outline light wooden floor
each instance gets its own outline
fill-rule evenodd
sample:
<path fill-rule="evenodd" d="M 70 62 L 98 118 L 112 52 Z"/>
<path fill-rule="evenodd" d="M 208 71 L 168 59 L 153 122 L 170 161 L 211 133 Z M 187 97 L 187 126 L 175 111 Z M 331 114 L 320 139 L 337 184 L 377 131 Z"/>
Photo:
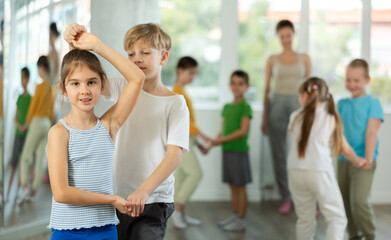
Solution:
<path fill-rule="evenodd" d="M 287 216 L 282 216 L 276 213 L 279 203 L 277 202 L 255 203 L 249 204 L 247 223 L 247 231 L 243 233 L 227 233 L 218 228 L 216 224 L 219 220 L 223 219 L 229 215 L 230 211 L 230 205 L 226 202 L 192 202 L 187 205 L 187 211 L 189 215 L 203 220 L 203 226 L 192 226 L 184 230 L 179 230 L 174 228 L 170 221 L 165 239 L 168 240 L 243 240 L 294 240 L 296 215 L 293 213 Z M 377 234 L 377 240 L 387 240 L 391 239 L 391 205 L 376 205 L 375 210 Z M 325 239 L 326 226 L 323 216 L 318 216 L 317 235 L 316 239 Z M 25 239 L 32 240 L 45 240 L 50 239 L 50 233 L 48 233 Z"/>

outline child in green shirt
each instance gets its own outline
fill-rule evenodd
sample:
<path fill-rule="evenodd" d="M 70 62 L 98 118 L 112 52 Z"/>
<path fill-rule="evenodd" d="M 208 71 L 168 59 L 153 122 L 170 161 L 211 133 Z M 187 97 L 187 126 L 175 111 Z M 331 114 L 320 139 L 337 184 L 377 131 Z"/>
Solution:
<path fill-rule="evenodd" d="M 24 92 L 19 96 L 16 104 L 17 106 L 15 117 L 16 131 L 14 144 L 13 153 L 11 161 L 11 168 L 12 166 L 8 190 L 7 197 L 8 198 L 12 184 L 15 171 L 19 162 L 20 157 L 24 144 L 27 131 L 25 124 L 29 108 L 30 102 L 32 97 L 27 90 L 27 86 L 29 81 L 30 73 L 28 67 L 21 68 L 21 82 Z"/>
<path fill-rule="evenodd" d="M 229 232 L 245 231 L 245 221 L 247 206 L 247 199 L 246 184 L 252 182 L 249 159 L 249 146 L 247 142 L 250 123 L 252 116 L 252 110 L 250 106 L 244 98 L 244 93 L 249 87 L 249 78 L 247 73 L 241 70 L 236 70 L 231 75 L 230 88 L 234 96 L 234 101 L 225 105 L 222 112 L 223 122 L 223 127 L 217 138 L 211 141 L 211 147 L 222 144 L 223 146 L 223 182 L 228 183 L 230 187 L 232 199 L 232 215 L 219 223 L 220 227 Z"/>

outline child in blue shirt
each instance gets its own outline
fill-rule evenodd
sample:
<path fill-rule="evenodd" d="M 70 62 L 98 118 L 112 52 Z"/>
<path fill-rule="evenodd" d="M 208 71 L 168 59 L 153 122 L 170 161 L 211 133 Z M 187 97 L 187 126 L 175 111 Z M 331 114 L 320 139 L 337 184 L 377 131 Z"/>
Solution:
<path fill-rule="evenodd" d="M 378 154 L 378 148 L 379 142 L 377 136 L 379 127 L 384 120 L 382 107 L 378 99 L 366 93 L 365 87 L 370 82 L 369 69 L 367 62 L 361 59 L 354 59 L 348 66 L 346 74 L 346 87 L 353 97 L 340 100 L 338 104 L 338 110 L 342 119 L 344 130 L 344 134 L 347 140 L 358 156 L 366 159 L 366 162 L 362 168 L 356 168 L 342 156 L 340 158 L 338 162 L 338 179 L 339 185 L 345 205 L 345 209 L 348 220 L 348 227 L 349 239 L 360 239 L 364 236 L 366 240 L 375 239 L 375 228 L 373 218 L 373 210 L 369 200 L 373 178 L 376 167 L 376 161 Z"/>

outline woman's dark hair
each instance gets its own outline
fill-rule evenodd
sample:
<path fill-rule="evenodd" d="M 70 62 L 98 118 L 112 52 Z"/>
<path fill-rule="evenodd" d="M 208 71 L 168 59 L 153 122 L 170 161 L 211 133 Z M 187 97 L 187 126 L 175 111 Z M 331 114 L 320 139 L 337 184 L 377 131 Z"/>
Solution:
<path fill-rule="evenodd" d="M 288 27 L 289 28 L 294 32 L 295 32 L 294 26 L 292 22 L 289 20 L 283 19 L 285 20 L 280 20 L 277 25 L 276 28 L 276 30 L 277 34 L 280 29 Z"/>
<path fill-rule="evenodd" d="M 22 74 L 23 72 L 24 74 L 28 79 L 30 76 L 30 72 L 28 68 L 27 67 L 23 67 L 21 70 Z"/>
<path fill-rule="evenodd" d="M 244 79 L 246 84 L 249 85 L 249 77 L 248 73 L 242 70 L 235 70 L 231 75 L 231 80 L 233 76 L 237 76 L 242 78 Z"/>
<path fill-rule="evenodd" d="M 49 66 L 49 61 L 48 56 L 43 55 L 41 56 L 40 56 L 37 62 L 37 66 L 40 67 L 44 67 L 45 70 L 48 74 L 50 69 Z"/>
<path fill-rule="evenodd" d="M 185 57 L 180 58 L 177 64 L 177 69 L 187 69 L 197 67 L 198 65 L 197 61 L 193 58 L 189 56 L 185 56 Z"/>
<path fill-rule="evenodd" d="M 52 22 L 50 25 L 50 30 L 57 38 L 60 34 L 58 30 L 55 22 Z"/>
<path fill-rule="evenodd" d="M 61 67 L 60 76 L 60 89 L 65 92 L 65 85 L 67 77 L 79 66 L 84 66 L 88 67 L 91 71 L 95 72 L 99 75 L 101 79 L 102 87 L 104 90 L 103 95 L 110 96 L 110 93 L 108 81 L 106 74 L 102 67 L 100 62 L 97 56 L 87 50 L 73 49 L 66 54 L 63 59 Z"/>

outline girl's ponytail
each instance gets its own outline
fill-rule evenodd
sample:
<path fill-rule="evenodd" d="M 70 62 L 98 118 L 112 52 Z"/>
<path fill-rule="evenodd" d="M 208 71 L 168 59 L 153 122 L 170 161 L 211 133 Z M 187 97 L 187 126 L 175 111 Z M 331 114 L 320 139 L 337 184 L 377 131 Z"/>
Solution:
<path fill-rule="evenodd" d="M 329 92 L 328 96 L 326 109 L 329 114 L 334 116 L 335 120 L 335 128 L 332 137 L 332 141 L 334 149 L 334 155 L 335 157 L 339 155 L 341 153 L 342 145 L 343 131 L 342 122 L 340 117 L 335 106 L 335 103 L 333 97 Z"/>

